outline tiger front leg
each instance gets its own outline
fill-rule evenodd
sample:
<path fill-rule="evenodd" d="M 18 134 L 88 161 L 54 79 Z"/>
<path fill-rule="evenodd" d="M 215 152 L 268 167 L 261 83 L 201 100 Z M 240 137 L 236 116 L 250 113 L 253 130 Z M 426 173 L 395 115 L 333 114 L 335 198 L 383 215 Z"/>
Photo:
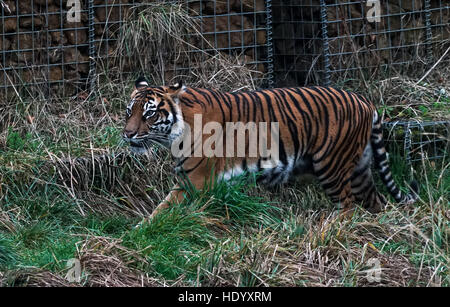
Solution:
<path fill-rule="evenodd" d="M 165 209 L 169 208 L 171 204 L 178 204 L 182 202 L 184 198 L 184 194 L 185 190 L 181 189 L 179 185 L 176 185 L 169 193 L 166 197 L 154 210 L 151 214 L 149 218 L 150 219 L 151 219 Z"/>
<path fill-rule="evenodd" d="M 150 222 L 153 218 L 172 205 L 176 205 L 181 203 L 184 199 L 186 195 L 187 191 L 181 185 L 177 184 L 170 192 L 166 197 L 154 210 L 149 217 L 144 218 L 138 226 L 142 225 L 143 223 Z M 206 175 L 211 173 L 210 169 L 205 171 L 205 167 L 200 167 L 190 173 L 185 179 L 189 185 L 197 190 L 201 190 L 205 188 L 205 183 L 209 181 L 210 176 Z"/>
<path fill-rule="evenodd" d="M 175 203 L 178 204 L 183 200 L 184 196 L 184 191 L 178 186 L 180 185 L 176 185 L 169 193 L 166 197 L 153 211 L 150 216 L 143 218 L 143 220 L 135 227 L 137 228 L 142 226 L 143 224 L 148 223 L 158 214 L 164 210 L 170 207 L 170 205 Z"/>

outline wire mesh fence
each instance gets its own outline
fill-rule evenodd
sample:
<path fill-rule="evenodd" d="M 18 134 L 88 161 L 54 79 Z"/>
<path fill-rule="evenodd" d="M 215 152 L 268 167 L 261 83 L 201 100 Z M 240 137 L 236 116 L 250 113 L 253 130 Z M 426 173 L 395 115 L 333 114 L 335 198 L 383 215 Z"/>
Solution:
<path fill-rule="evenodd" d="M 271 86 L 272 60 L 271 50 L 270 15 L 270 1 L 258 0 L 239 1 L 233 0 L 225 0 L 221 1 L 190 1 L 190 10 L 200 26 L 200 30 L 195 36 L 201 36 L 205 38 L 199 40 L 200 44 L 198 49 L 192 51 L 196 53 L 214 53 L 217 51 L 224 53 L 231 57 L 238 57 L 240 62 L 248 65 L 255 71 L 259 73 L 257 78 L 262 78 L 266 79 L 265 86 Z"/>
<path fill-rule="evenodd" d="M 267 87 L 270 79 L 270 47 L 269 27 L 267 21 L 270 12 L 267 1 L 259 0 L 236 1 L 232 0 L 215 1 L 202 0 L 198 1 L 158 1 L 134 7 L 129 11 L 134 15 L 121 27 L 122 35 L 113 36 L 119 32 L 109 29 L 103 22 L 95 22 L 99 33 L 107 33 L 97 41 L 101 56 L 108 62 L 119 60 L 122 72 L 135 70 L 136 64 L 141 69 L 157 71 L 161 75 L 156 79 L 163 82 L 167 82 L 177 76 L 189 77 L 193 70 L 205 65 L 213 57 L 217 55 L 224 59 L 245 65 L 255 72 L 255 80 L 264 81 Z M 132 48 L 138 46 L 133 44 L 140 40 L 140 48 L 151 52 L 143 60 L 142 53 L 137 56 Z M 148 34 L 145 39 L 135 37 L 136 32 L 143 31 Z M 119 44 L 121 53 L 117 55 L 114 51 L 114 44 Z M 118 10 L 118 6 L 109 6 L 110 11 Z M 156 69 L 147 69 L 154 66 Z M 175 19 L 182 21 L 177 23 Z"/>
<path fill-rule="evenodd" d="M 67 18 L 66 1 L 49 1 L 29 0 L 13 1 L 2 1 L 0 24 L 0 44 L 1 48 L 0 57 L 0 91 L 6 98 L 17 97 L 34 97 L 41 92 L 47 96 L 57 88 L 65 95 L 69 95 L 86 81 L 89 73 L 89 57 L 88 53 L 89 43 L 87 36 L 87 11 L 80 6 L 80 22 L 69 22 Z"/>
<path fill-rule="evenodd" d="M 313 83 L 329 84 L 357 78 L 366 80 L 404 72 L 411 74 L 423 70 L 435 61 L 450 44 L 450 2 L 442 0 L 388 0 L 384 1 L 372 0 L 273 0 L 274 61 L 276 81 L 278 85 L 308 84 Z"/>
<path fill-rule="evenodd" d="M 94 59 L 106 59 L 108 69 L 114 56 L 127 56 L 115 52 L 123 23 L 132 15 L 136 16 L 144 6 L 154 3 L 179 3 L 193 19 L 197 21 L 198 31 L 187 31 L 191 36 L 189 51 L 193 53 L 220 53 L 239 58 L 240 62 L 247 63 L 267 79 L 266 86 L 281 86 L 309 84 L 329 84 L 330 80 L 350 80 L 354 77 L 367 79 L 382 75 L 411 69 L 417 72 L 420 67 L 427 67 L 450 43 L 450 3 L 443 0 L 388 0 L 384 1 L 364 0 L 255 0 L 239 1 L 233 0 L 211 1 L 205 0 L 191 1 L 89 0 L 4 0 L 1 9 L 0 28 L 1 64 L 0 87 L 3 93 L 11 92 L 11 86 L 33 93 L 33 86 L 39 85 L 39 90 L 47 92 L 57 89 L 64 90 L 64 97 L 85 88 Z M 188 72 L 192 65 L 191 61 L 179 61 L 168 66 L 167 78 Z M 203 39 L 191 38 L 202 35 Z M 274 70 L 275 82 L 271 81 Z"/>
<path fill-rule="evenodd" d="M 94 69 L 99 73 L 108 74 L 134 50 L 117 51 L 118 44 L 123 40 L 122 26 L 129 20 L 141 17 L 142 11 L 151 6 L 162 14 L 174 8 L 190 17 L 194 22 L 185 25 L 163 20 L 169 26 L 173 25 L 188 28 L 195 25 L 196 29 L 185 29 L 187 46 L 185 52 L 214 55 L 218 53 L 239 59 L 240 63 L 248 64 L 262 78 L 268 71 L 270 60 L 268 49 L 269 44 L 267 22 L 268 8 L 264 0 L 237 1 L 233 0 L 219 1 L 151 1 L 129 0 L 8 0 L 1 1 L 0 36 L 0 93 L 7 100 L 13 97 L 35 97 L 39 93 L 46 97 L 56 93 L 59 98 L 85 93 L 94 84 L 88 82 L 95 78 Z M 159 67 L 163 72 L 165 83 L 179 74 L 186 74 L 192 68 L 192 57 L 180 59 L 170 59 L 170 49 L 158 56 L 166 56 L 167 67 Z M 134 59 L 130 58 L 127 66 L 120 66 L 120 73 L 137 72 L 131 63 Z M 146 57 L 150 59 L 155 56 L 144 49 L 139 51 L 142 58 Z M 152 28 L 154 20 L 145 20 L 147 27 Z M 163 42 L 157 42 L 163 47 Z M 148 40 L 154 39 L 149 35 Z"/>
<path fill-rule="evenodd" d="M 410 164 L 424 160 L 437 160 L 446 158 L 450 150 L 450 121 L 429 121 L 425 122 L 413 121 L 393 121 L 384 123 L 385 139 L 388 147 L 395 147 L 400 150 L 399 155 L 405 158 L 406 163 Z"/>

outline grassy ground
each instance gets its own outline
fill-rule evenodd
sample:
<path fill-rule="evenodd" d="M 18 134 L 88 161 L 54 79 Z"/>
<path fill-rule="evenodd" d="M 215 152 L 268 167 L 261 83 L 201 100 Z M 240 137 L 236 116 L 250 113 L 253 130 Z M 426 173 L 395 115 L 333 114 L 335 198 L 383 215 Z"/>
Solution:
<path fill-rule="evenodd" d="M 275 191 L 268 191 L 254 184 L 253 178 L 240 178 L 233 184 L 220 184 L 211 191 L 202 193 L 193 191 L 185 203 L 162 213 L 150 224 L 138 229 L 133 228 L 166 194 L 174 182 L 168 153 L 156 148 L 150 157 L 132 157 L 120 142 L 119 134 L 123 124 L 122 110 L 129 88 L 117 87 L 114 96 L 102 96 L 85 101 L 65 100 L 56 105 L 43 100 L 6 105 L 0 123 L 0 286 L 51 285 L 95 286 L 180 285 L 216 286 L 220 285 L 255 286 L 360 286 L 364 285 L 417 286 L 450 286 L 449 272 L 450 222 L 450 174 L 449 161 L 427 161 L 414 165 L 414 176 L 421 184 L 420 201 L 411 207 L 401 207 L 391 204 L 380 214 L 372 215 L 359 208 L 352 219 L 344 221 L 338 219 L 334 208 L 314 181 L 303 179 Z M 391 158 L 396 181 L 403 186 L 409 172 L 401 157 L 394 154 Z M 70 283 L 66 277 L 74 271 L 72 259 L 79 259 L 82 273 L 80 281 Z M 367 271 L 380 266 L 381 275 Z"/>

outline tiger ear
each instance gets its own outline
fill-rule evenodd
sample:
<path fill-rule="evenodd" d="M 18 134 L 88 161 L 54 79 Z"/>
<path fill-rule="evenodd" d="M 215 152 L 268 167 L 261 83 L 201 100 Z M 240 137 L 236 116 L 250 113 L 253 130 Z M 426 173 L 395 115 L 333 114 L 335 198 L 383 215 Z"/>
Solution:
<path fill-rule="evenodd" d="M 169 95 L 177 97 L 184 92 L 186 87 L 183 84 L 181 79 L 179 82 L 175 84 L 168 87 L 167 92 Z"/>
<path fill-rule="evenodd" d="M 142 76 L 138 78 L 135 82 L 135 88 L 137 89 L 143 87 L 147 87 L 149 85 L 146 79 L 144 79 L 146 78 Z"/>

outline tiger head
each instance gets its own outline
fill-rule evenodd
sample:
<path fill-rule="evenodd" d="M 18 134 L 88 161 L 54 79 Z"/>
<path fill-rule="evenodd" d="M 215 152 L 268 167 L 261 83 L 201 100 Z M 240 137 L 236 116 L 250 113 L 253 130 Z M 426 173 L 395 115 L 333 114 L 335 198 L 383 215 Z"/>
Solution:
<path fill-rule="evenodd" d="M 169 147 L 173 141 L 183 133 L 183 119 L 179 103 L 179 95 L 185 90 L 185 86 L 180 82 L 172 86 L 156 87 L 150 87 L 147 81 L 143 78 L 139 78 L 135 83 L 135 87 L 131 95 L 131 98 L 126 109 L 126 123 L 122 133 L 123 140 L 131 145 L 131 150 L 137 153 L 146 153 L 150 144 L 155 143 Z"/>

